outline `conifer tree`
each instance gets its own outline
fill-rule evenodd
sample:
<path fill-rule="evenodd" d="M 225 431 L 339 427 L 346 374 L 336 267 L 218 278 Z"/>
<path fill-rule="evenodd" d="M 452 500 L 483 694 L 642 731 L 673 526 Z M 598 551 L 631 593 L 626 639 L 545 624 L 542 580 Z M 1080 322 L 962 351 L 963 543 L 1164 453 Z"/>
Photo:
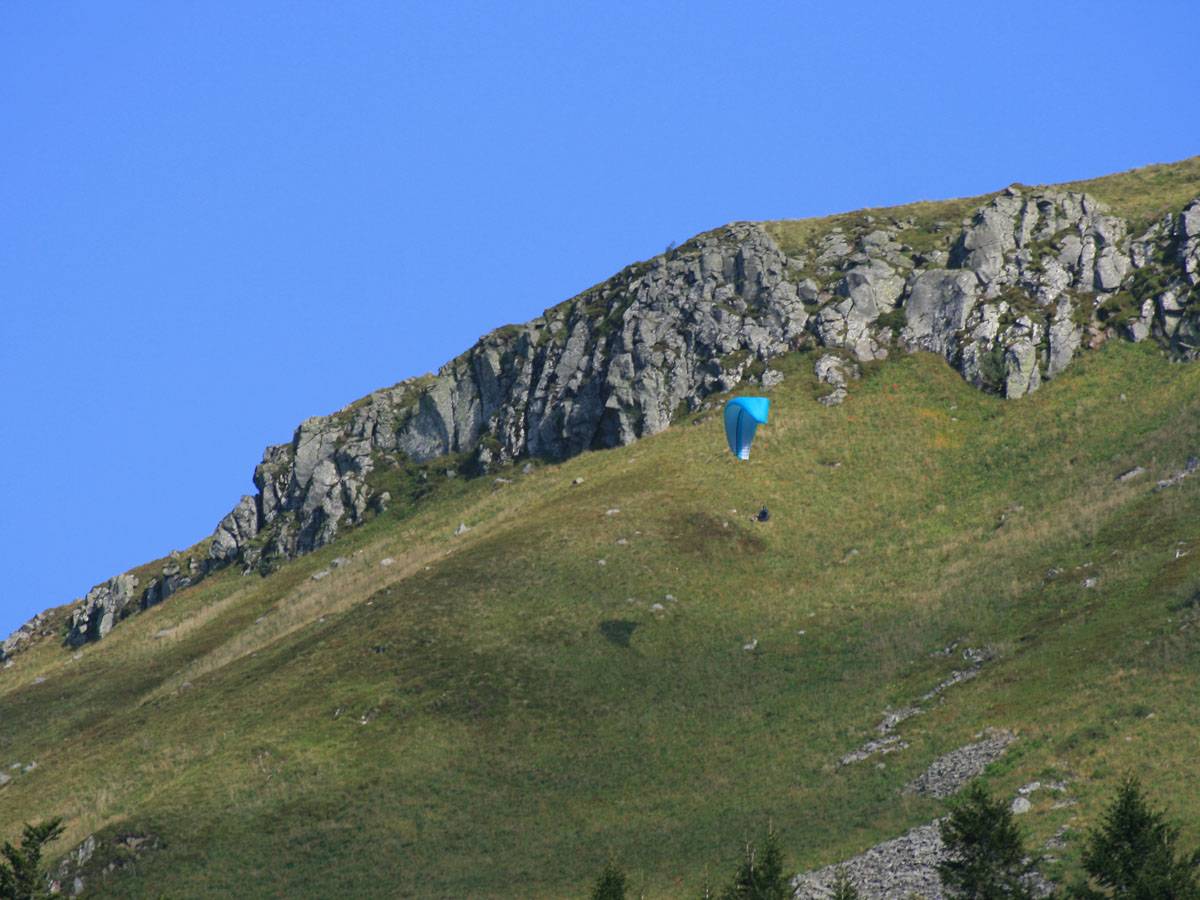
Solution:
<path fill-rule="evenodd" d="M 948 857 L 936 866 L 942 885 L 948 896 L 970 900 L 1024 900 L 1033 896 L 1026 877 L 1034 867 L 1027 858 L 1021 833 L 1007 804 L 1000 800 L 993 800 L 977 781 L 968 788 L 940 828 Z"/>
<path fill-rule="evenodd" d="M 50 896 L 42 866 L 42 850 L 45 845 L 60 836 L 64 830 L 60 819 L 56 818 L 36 825 L 25 825 L 21 844 L 18 848 L 6 841 L 0 853 L 0 899 L 5 900 L 40 900 Z"/>
<path fill-rule="evenodd" d="M 747 844 L 745 857 L 736 874 L 733 883 L 724 894 L 724 900 L 791 900 L 792 891 L 789 881 L 784 872 L 784 862 L 776 831 L 768 826 L 761 853 L 751 844 Z"/>
<path fill-rule="evenodd" d="M 1125 779 L 1098 827 L 1089 834 L 1083 854 L 1084 867 L 1095 887 L 1089 884 L 1076 885 L 1071 892 L 1078 898 L 1116 897 L 1131 900 L 1200 900 L 1200 850 L 1187 857 L 1178 850 L 1179 829 L 1168 822 L 1163 812 L 1150 807 L 1136 778 Z"/>

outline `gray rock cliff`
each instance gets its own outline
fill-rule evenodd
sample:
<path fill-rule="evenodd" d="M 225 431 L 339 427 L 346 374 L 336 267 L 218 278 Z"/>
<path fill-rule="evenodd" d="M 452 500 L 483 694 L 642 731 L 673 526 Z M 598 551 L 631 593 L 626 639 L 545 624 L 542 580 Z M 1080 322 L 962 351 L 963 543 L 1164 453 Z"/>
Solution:
<path fill-rule="evenodd" d="M 785 253 L 768 226 L 739 222 L 702 235 L 667 253 L 635 265 L 525 324 L 496 329 L 438 371 L 373 393 L 337 412 L 303 421 L 289 443 L 268 447 L 254 473 L 255 495 L 244 497 L 216 527 L 204 560 L 165 568 L 137 593 L 136 579 L 124 574 L 91 589 L 70 618 L 68 644 L 102 638 L 122 617 L 166 598 L 216 568 L 237 564 L 248 572 L 323 546 L 387 502 L 372 486 L 372 473 L 447 457 L 477 473 L 526 455 L 559 461 L 589 449 L 616 447 L 663 431 L 677 415 L 698 409 L 707 397 L 751 380 L 768 385 L 779 379 L 767 366 L 774 357 L 808 345 L 836 348 L 860 360 L 882 359 L 891 352 L 924 350 L 941 355 L 975 386 L 1012 398 L 1025 396 L 1066 369 L 1076 354 L 1111 337 L 1158 340 L 1180 359 L 1195 359 L 1200 348 L 1200 198 L 1133 238 L 1122 221 L 1084 193 L 1013 188 L 1001 192 L 941 238 L 942 243 L 918 252 L 903 242 L 916 223 L 871 217 L 832 227 Z"/>

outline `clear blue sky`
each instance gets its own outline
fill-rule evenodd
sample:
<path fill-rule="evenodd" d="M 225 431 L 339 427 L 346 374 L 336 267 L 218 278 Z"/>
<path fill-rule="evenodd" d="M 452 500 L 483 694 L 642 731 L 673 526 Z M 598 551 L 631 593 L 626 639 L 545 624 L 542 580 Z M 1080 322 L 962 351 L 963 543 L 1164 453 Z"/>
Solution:
<path fill-rule="evenodd" d="M 333 410 L 373 389 L 434 368 L 495 326 L 525 319 L 668 244 L 730 220 L 792 217 L 1090 176 L 1200 153 L 1199 13 L 1192 2 L 1154 3 L 560 3 L 30 3 L 0 6 L 0 384 L 3 388 L 0 637 L 36 611 L 77 598 L 96 582 L 205 536 L 244 492 L 264 445 L 287 441 L 300 419 Z"/>

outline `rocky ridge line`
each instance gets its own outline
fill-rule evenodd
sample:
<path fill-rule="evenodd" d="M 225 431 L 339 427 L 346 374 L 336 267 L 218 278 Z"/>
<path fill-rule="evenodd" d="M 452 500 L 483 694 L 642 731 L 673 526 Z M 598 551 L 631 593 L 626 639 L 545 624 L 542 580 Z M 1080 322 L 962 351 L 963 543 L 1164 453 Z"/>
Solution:
<path fill-rule="evenodd" d="M 779 379 L 768 363 L 785 352 L 815 345 L 838 349 L 861 360 L 880 359 L 895 351 L 938 352 L 974 385 L 1012 398 L 1026 395 L 1063 370 L 1078 351 L 1116 335 L 1137 341 L 1152 337 L 1186 360 L 1200 352 L 1200 198 L 1135 237 L 1096 200 L 1077 192 L 1008 188 L 975 212 L 944 246 L 919 252 L 900 239 L 917 223 L 864 217 L 853 226 L 832 228 L 789 257 L 763 225 L 739 222 L 699 236 L 670 252 L 632 267 L 526 324 L 496 329 L 437 372 L 378 391 L 329 416 L 303 421 L 289 443 L 267 448 L 253 476 L 257 494 L 244 497 L 218 525 L 201 560 L 171 561 L 143 587 L 127 572 L 94 587 L 69 617 L 67 643 L 77 645 L 103 637 L 120 618 L 160 601 L 215 569 L 235 564 L 250 572 L 317 549 L 386 505 L 390 495 L 371 484 L 373 474 L 446 457 L 477 473 L 526 455 L 560 461 L 588 449 L 617 447 L 666 429 L 673 418 L 748 380 L 768 385 Z M 28 640 L 4 649 L 8 657 Z"/>

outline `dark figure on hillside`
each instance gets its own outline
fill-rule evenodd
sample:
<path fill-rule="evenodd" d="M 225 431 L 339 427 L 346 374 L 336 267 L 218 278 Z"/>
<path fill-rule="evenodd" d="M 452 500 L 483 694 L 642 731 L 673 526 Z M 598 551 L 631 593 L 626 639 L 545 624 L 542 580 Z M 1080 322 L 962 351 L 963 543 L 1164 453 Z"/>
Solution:
<path fill-rule="evenodd" d="M 770 514 L 767 507 L 763 506 L 757 514 L 756 519 L 760 522 L 765 522 L 769 520 Z"/>

